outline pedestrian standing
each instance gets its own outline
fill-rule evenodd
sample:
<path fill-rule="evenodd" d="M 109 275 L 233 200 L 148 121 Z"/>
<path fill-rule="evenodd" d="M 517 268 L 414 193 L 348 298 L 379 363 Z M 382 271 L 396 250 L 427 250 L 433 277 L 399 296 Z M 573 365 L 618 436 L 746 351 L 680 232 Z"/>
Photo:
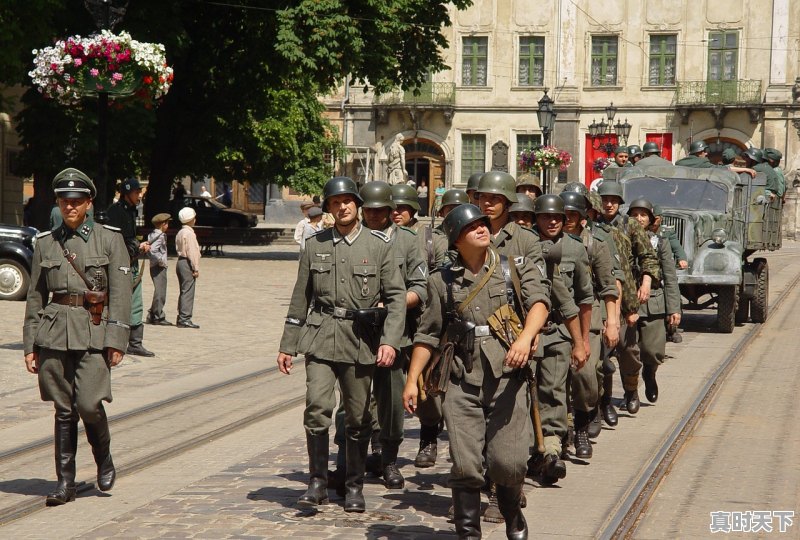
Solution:
<path fill-rule="evenodd" d="M 308 211 L 315 206 L 314 203 L 308 202 L 303 202 L 300 206 L 301 211 L 304 217 L 296 224 L 293 237 L 295 242 L 302 247 L 303 245 L 303 234 L 306 226 L 310 221 L 308 217 Z"/>
<path fill-rule="evenodd" d="M 97 467 L 97 486 L 102 492 L 113 488 L 116 475 L 110 451 L 110 435 L 107 418 L 102 401 L 112 402 L 110 368 L 121 363 L 128 340 L 131 296 L 130 263 L 122 237 L 114 227 L 98 225 L 86 214 L 97 191 L 92 180 L 78 169 L 68 168 L 56 175 L 52 184 L 64 222 L 57 229 L 38 234 L 32 264 L 31 283 L 28 291 L 23 332 L 25 363 L 28 371 L 38 375 L 40 393 L 43 401 L 53 401 L 55 409 L 55 460 L 58 483 L 55 490 L 47 495 L 47 506 L 62 505 L 75 499 L 75 488 L 78 418 L 82 419 Z"/>
<path fill-rule="evenodd" d="M 324 228 L 322 222 L 323 213 L 320 207 L 314 206 L 308 210 L 307 217 L 308 222 L 303 224 L 302 238 L 300 246 L 301 246 L 301 250 L 305 249 L 305 243 L 310 237 L 316 234 Z"/>
<path fill-rule="evenodd" d="M 200 327 L 192 321 L 196 281 L 199 275 L 200 248 L 193 227 L 196 221 L 196 213 L 194 209 L 187 207 L 179 211 L 179 219 L 182 226 L 175 239 L 178 258 L 176 269 L 180 289 L 178 307 L 177 328 L 199 329 Z"/>
<path fill-rule="evenodd" d="M 148 324 L 167 326 L 173 326 L 167 319 L 163 309 L 166 301 L 168 257 L 167 250 L 167 231 L 171 217 L 168 213 L 160 213 L 153 217 L 151 221 L 155 228 L 148 236 L 148 241 L 150 248 L 148 253 L 150 274 L 154 287 L 153 297 L 147 318 Z"/>

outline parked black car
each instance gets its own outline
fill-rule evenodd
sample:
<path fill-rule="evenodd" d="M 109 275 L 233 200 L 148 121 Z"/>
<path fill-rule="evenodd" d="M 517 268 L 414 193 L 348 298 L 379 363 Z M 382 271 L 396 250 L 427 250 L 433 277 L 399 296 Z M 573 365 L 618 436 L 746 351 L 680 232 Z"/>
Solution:
<path fill-rule="evenodd" d="M 26 297 L 30 279 L 33 251 L 38 231 L 34 228 L 0 224 L 0 300 L 21 300 Z"/>
<path fill-rule="evenodd" d="M 229 208 L 217 201 L 211 198 L 196 196 L 187 196 L 183 198 L 183 204 L 175 206 L 173 212 L 173 222 L 175 226 L 180 227 L 180 222 L 178 219 L 178 213 L 182 207 L 191 207 L 196 211 L 197 217 L 196 225 L 203 226 L 241 228 L 246 228 L 255 227 L 258 222 L 258 216 L 254 214 L 244 212 L 237 209 Z"/>

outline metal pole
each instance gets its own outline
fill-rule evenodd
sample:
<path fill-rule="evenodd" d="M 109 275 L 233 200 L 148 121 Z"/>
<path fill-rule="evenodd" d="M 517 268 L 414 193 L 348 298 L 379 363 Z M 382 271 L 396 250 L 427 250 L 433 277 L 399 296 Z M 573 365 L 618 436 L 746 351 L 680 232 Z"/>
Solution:
<path fill-rule="evenodd" d="M 108 175 L 108 107 L 109 97 L 107 92 L 99 92 L 98 97 L 98 150 L 97 195 L 95 202 L 95 220 L 100 223 L 104 223 L 106 219 L 106 210 L 110 201 L 113 197 L 113 187 L 109 186 Z"/>

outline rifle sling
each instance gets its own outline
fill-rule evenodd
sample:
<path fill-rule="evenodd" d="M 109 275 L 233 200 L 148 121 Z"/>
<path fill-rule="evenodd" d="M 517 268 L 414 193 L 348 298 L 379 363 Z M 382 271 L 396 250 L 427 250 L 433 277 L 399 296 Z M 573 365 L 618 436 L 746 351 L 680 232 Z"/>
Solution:
<path fill-rule="evenodd" d="M 96 285 L 90 281 L 82 270 L 75 264 L 76 254 L 74 253 L 70 253 L 68 249 L 64 246 L 63 240 L 59 235 L 57 239 L 58 243 L 62 250 L 62 254 L 79 276 L 84 282 L 87 286 L 89 290 L 96 290 Z"/>

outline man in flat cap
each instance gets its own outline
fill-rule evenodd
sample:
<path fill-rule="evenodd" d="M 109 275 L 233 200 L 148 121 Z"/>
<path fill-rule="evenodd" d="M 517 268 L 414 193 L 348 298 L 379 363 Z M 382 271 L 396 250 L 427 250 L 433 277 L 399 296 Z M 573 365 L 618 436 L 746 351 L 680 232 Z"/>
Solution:
<path fill-rule="evenodd" d="M 127 353 L 135 356 L 152 357 L 156 354 L 148 350 L 143 345 L 143 306 L 141 280 L 142 269 L 139 263 L 139 256 L 148 252 L 150 247 L 148 242 L 140 242 L 136 234 L 136 219 L 138 212 L 137 208 L 142 198 L 142 188 L 137 178 L 129 178 L 121 183 L 119 188 L 120 198 L 107 209 L 108 224 L 120 229 L 130 258 L 129 265 L 132 271 L 132 304 L 130 340 L 128 346 Z"/>
<path fill-rule="evenodd" d="M 169 213 L 159 213 L 151 219 L 154 229 L 148 236 L 148 242 L 150 246 L 148 253 L 150 274 L 154 287 L 153 297 L 147 318 L 147 323 L 156 325 L 173 326 L 167 319 L 163 309 L 166 301 L 168 256 L 167 251 L 167 231 L 171 217 Z"/>
<path fill-rule="evenodd" d="M 35 247 L 23 329 L 24 359 L 27 371 L 38 375 L 40 393 L 43 401 L 53 401 L 55 409 L 55 461 L 58 484 L 46 501 L 48 506 L 62 505 L 75 499 L 76 454 L 79 416 L 83 421 L 87 438 L 91 446 L 97 467 L 97 487 L 104 492 L 113 487 L 116 475 L 110 451 L 110 435 L 107 418 L 102 401 L 111 401 L 110 368 L 121 362 L 128 342 L 131 293 L 130 267 L 123 240 L 114 227 L 97 225 L 87 214 L 96 193 L 95 185 L 83 172 L 70 168 L 57 174 L 52 184 L 64 222 L 55 229 L 40 233 Z"/>

